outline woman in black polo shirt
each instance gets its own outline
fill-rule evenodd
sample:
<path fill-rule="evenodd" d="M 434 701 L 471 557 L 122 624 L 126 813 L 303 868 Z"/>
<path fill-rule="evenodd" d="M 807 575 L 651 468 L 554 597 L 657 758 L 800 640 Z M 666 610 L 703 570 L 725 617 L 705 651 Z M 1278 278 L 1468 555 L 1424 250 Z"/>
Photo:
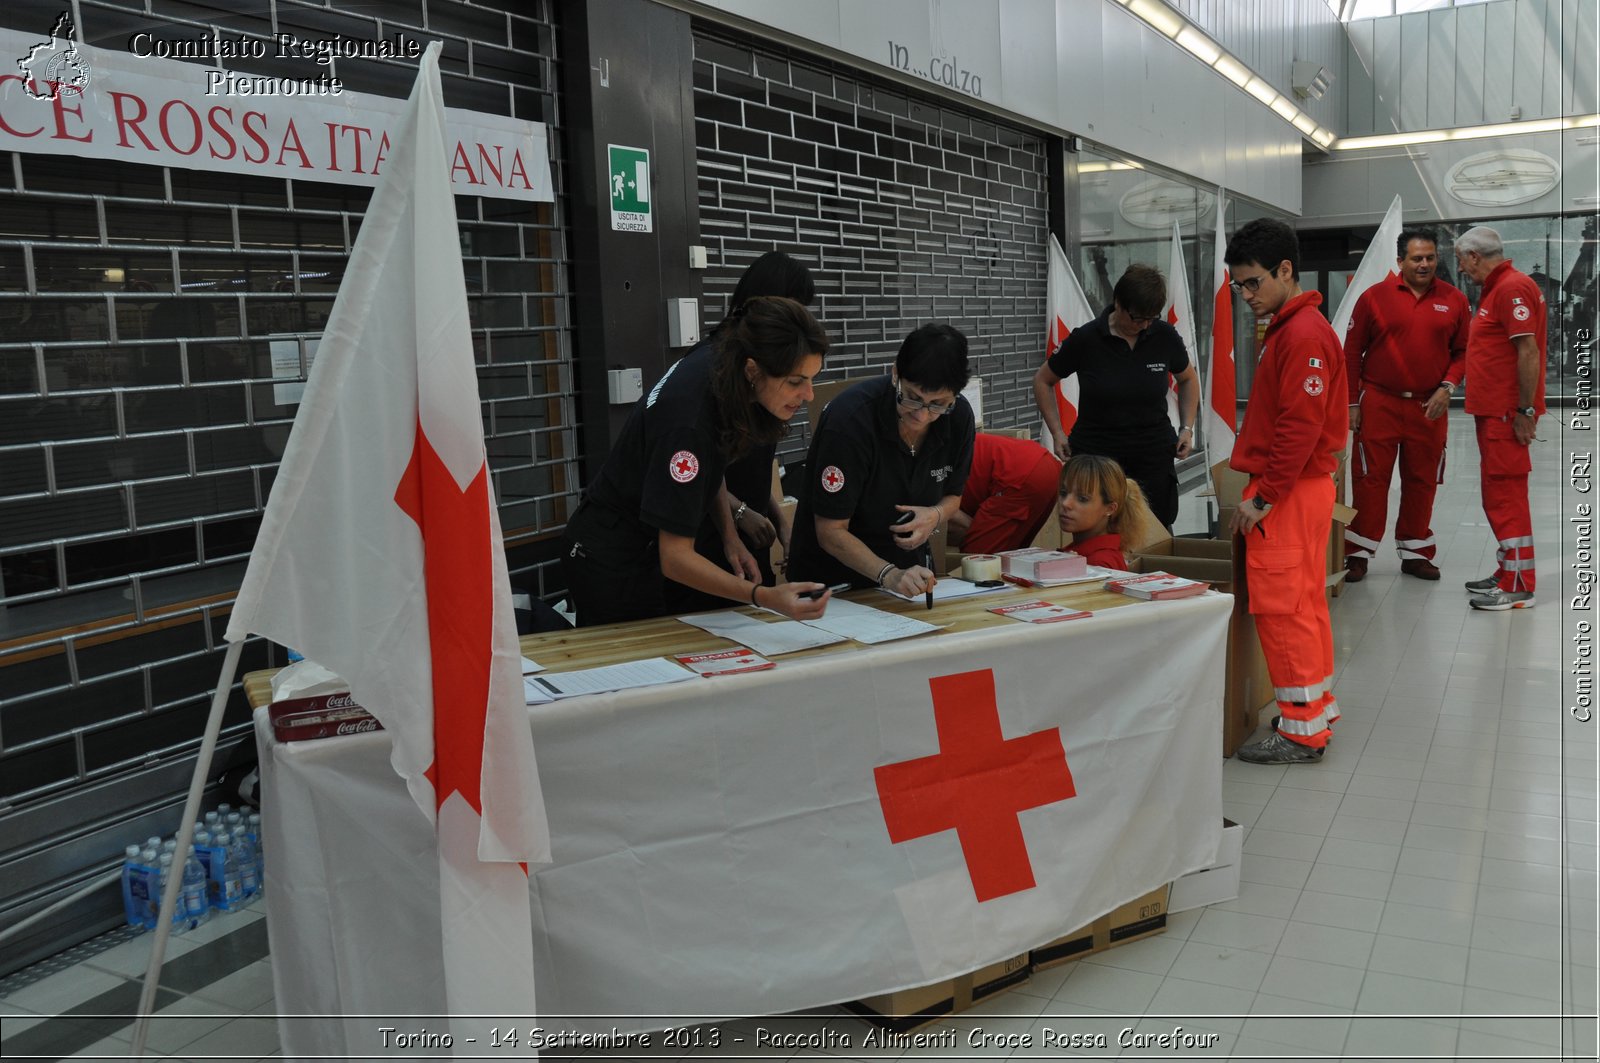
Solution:
<path fill-rule="evenodd" d="M 789 571 L 794 578 L 864 587 L 878 585 L 911 596 L 924 593 L 934 580 L 923 550 L 927 541 L 957 511 L 972 459 L 975 417 L 961 393 L 969 378 L 966 337 L 949 325 L 937 324 L 917 328 L 901 345 L 892 375 L 859 383 L 839 394 L 820 414 L 812 437 L 792 534 Z"/>
<path fill-rule="evenodd" d="M 828 596 L 811 601 L 801 593 L 823 589 L 820 585 L 788 583 L 766 588 L 724 570 L 695 551 L 696 530 L 718 500 L 726 463 L 781 436 L 786 424 L 812 396 L 811 385 L 830 343 L 808 310 L 790 299 L 763 297 L 749 300 L 723 323 L 716 346 L 698 349 L 674 364 L 632 410 L 602 469 L 568 525 L 564 537 L 564 570 L 580 627 L 664 615 L 663 577 L 718 597 L 766 607 L 798 620 L 822 616 Z"/>
<path fill-rule="evenodd" d="M 1174 462 L 1191 453 L 1199 401 L 1198 377 L 1176 329 L 1159 317 L 1166 301 L 1166 281 L 1155 267 L 1137 263 L 1128 267 L 1113 289 L 1113 304 L 1092 321 L 1072 331 L 1034 376 L 1035 400 L 1052 434 L 1057 455 L 1064 461 L 1077 452 L 1115 458 L 1128 476 L 1138 482 L 1159 522 L 1170 529 L 1178 514 L 1179 496 Z M 1054 394 L 1061 380 L 1076 373 L 1079 381 L 1078 418 L 1069 433 L 1063 429 Z M 1181 425 L 1175 434 L 1167 410 L 1168 374 L 1176 382 Z"/>

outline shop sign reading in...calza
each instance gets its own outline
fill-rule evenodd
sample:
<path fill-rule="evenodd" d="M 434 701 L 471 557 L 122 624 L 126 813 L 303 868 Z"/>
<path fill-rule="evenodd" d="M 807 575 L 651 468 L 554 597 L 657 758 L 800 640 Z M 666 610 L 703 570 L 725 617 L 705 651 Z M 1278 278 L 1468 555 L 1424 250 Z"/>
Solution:
<path fill-rule="evenodd" d="M 611 228 L 616 231 L 649 233 L 653 231 L 650 190 L 649 151 L 646 149 L 608 144 L 608 175 L 611 212 Z"/>

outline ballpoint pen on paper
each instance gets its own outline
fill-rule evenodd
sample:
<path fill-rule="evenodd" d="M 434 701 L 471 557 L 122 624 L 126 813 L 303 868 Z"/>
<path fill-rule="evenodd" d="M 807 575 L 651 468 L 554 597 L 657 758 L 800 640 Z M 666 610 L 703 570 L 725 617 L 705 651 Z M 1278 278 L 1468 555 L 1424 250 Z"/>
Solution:
<path fill-rule="evenodd" d="M 930 574 L 930 581 L 925 592 L 925 603 L 927 609 L 932 610 L 934 599 L 933 589 L 934 581 L 932 576 L 933 570 L 933 565 L 931 541 L 924 544 L 924 556 L 925 564 Z"/>

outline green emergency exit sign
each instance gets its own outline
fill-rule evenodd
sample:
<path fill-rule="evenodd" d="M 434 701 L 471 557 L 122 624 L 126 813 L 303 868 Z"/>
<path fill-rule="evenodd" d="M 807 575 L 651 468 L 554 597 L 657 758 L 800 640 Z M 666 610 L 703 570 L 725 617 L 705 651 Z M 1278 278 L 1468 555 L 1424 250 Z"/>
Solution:
<path fill-rule="evenodd" d="M 649 233 L 653 231 L 650 190 L 649 153 L 646 149 L 608 144 L 609 170 L 608 174 L 612 225 L 613 230 Z"/>

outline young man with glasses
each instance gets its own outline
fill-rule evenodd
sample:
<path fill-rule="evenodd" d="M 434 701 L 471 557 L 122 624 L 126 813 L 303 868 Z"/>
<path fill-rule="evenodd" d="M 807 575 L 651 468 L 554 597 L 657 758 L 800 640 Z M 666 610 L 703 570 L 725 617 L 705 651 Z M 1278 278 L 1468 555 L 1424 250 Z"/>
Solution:
<path fill-rule="evenodd" d="M 857 383 L 836 397 L 816 417 L 792 533 L 789 578 L 863 587 L 880 586 L 912 597 L 926 592 L 935 580 L 926 555 L 926 543 L 956 513 L 972 460 L 975 416 L 961 393 L 969 378 L 966 338 L 950 325 L 931 324 L 913 331 L 902 344 L 891 375 Z"/>
<path fill-rule="evenodd" d="M 1224 254 L 1235 291 L 1242 293 L 1258 319 L 1271 318 L 1230 465 L 1251 478 L 1229 530 L 1243 536 L 1250 612 L 1254 617 L 1273 685 L 1279 715 L 1270 735 L 1236 750 L 1241 761 L 1271 764 L 1313 763 L 1321 758 L 1340 712 L 1332 693 L 1333 643 L 1325 590 L 1326 556 L 1334 499 L 1333 473 L 1349 427 L 1343 350 L 1320 308 L 1320 293 L 1302 291 L 1298 282 L 1298 243 L 1293 230 L 1279 220 L 1257 219 L 1239 229 Z"/>
<path fill-rule="evenodd" d="M 1175 463 L 1192 452 L 1199 399 L 1198 375 L 1175 328 L 1159 318 L 1167 296 L 1166 279 L 1152 266 L 1136 263 L 1127 268 L 1113 289 L 1113 302 L 1095 320 L 1073 330 L 1036 373 L 1033 384 L 1036 402 L 1051 434 L 1057 456 L 1063 461 L 1075 453 L 1104 455 L 1118 461 L 1127 476 L 1138 482 L 1156 518 L 1170 530 L 1180 507 Z M 1060 381 L 1076 373 L 1079 383 L 1078 418 L 1068 432 L 1061 423 L 1054 392 Z M 1174 433 L 1167 406 L 1169 379 L 1176 384 L 1181 425 Z"/>
<path fill-rule="evenodd" d="M 1460 273 L 1483 286 L 1476 315 L 1472 320 L 1466 355 L 1468 382 L 1465 411 L 1474 416 L 1479 450 L 1483 509 L 1497 541 L 1497 569 L 1493 575 L 1466 583 L 1472 609 L 1495 611 L 1534 607 L 1535 560 L 1528 482 L 1537 420 L 1544 412 L 1547 341 L 1547 307 L 1542 291 L 1530 278 L 1513 267 L 1497 231 L 1479 225 L 1462 234 L 1454 244 Z"/>

